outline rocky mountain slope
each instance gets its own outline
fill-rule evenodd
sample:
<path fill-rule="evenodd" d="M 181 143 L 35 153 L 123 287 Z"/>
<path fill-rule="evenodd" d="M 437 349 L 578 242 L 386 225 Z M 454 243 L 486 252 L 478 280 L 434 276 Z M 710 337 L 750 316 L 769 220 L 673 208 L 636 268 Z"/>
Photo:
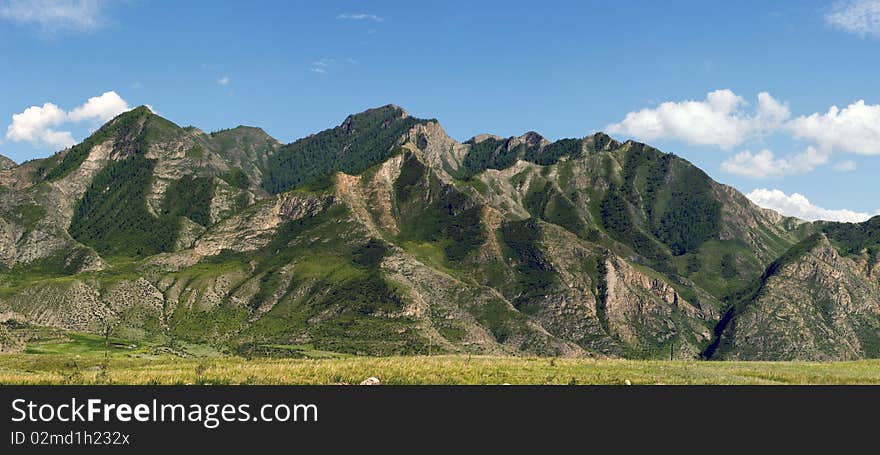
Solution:
<path fill-rule="evenodd" d="M 243 127 L 207 134 L 193 127 L 182 128 L 140 107 L 115 118 L 82 143 L 50 157 L 0 171 L 0 312 L 3 320 L 151 340 L 179 350 L 194 342 L 245 355 L 294 355 L 303 347 L 368 355 L 443 352 L 580 356 L 827 359 L 877 356 L 878 298 L 874 248 L 880 241 L 872 226 L 807 223 L 756 207 L 737 191 L 714 181 L 687 161 L 636 142 L 621 143 L 603 134 L 551 142 L 533 131 L 511 139 L 482 134 L 461 144 L 448 136 L 436 120 L 417 119 L 392 104 L 347 117 L 339 126 L 284 145 L 257 128 Z"/>
<path fill-rule="evenodd" d="M 10 169 L 16 166 L 17 164 L 12 160 L 7 157 L 0 155 L 0 170 L 3 170 Z"/>

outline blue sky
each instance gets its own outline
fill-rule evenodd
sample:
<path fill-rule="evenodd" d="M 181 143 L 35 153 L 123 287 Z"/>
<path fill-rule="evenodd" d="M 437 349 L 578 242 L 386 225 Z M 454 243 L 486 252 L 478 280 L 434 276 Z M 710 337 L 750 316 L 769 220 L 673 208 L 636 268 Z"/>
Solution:
<path fill-rule="evenodd" d="M 717 180 L 731 184 L 760 204 L 806 218 L 863 219 L 880 209 L 876 179 L 880 165 L 880 0 L 715 1 L 560 1 L 408 2 L 399 1 L 266 2 L 0 0 L 0 152 L 18 161 L 45 156 L 86 135 L 109 116 L 124 108 L 147 104 L 172 121 L 210 131 L 242 124 L 258 126 L 285 143 L 339 123 L 347 114 L 387 103 L 402 105 L 413 115 L 439 119 L 450 135 L 461 141 L 485 131 L 508 137 L 533 129 L 549 138 L 580 137 L 602 129 L 621 139 L 636 138 L 691 160 Z"/>

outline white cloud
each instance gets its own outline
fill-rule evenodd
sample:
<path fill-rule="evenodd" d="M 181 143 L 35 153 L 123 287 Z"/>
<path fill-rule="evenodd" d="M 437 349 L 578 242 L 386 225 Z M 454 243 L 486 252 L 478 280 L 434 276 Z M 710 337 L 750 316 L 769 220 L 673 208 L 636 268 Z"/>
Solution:
<path fill-rule="evenodd" d="M 13 114 L 12 121 L 8 126 L 5 139 L 15 142 L 28 142 L 40 148 L 62 149 L 73 145 L 77 142 L 69 131 L 60 131 L 55 129 L 61 125 L 89 121 L 105 122 L 119 114 L 130 109 L 127 102 L 114 92 L 110 91 L 99 96 L 90 98 L 84 103 L 69 112 L 63 110 L 53 103 L 46 103 L 41 106 L 32 106 L 17 114 Z"/>
<path fill-rule="evenodd" d="M 849 0 L 836 2 L 830 12 L 825 15 L 825 19 L 828 24 L 835 28 L 865 36 L 869 35 L 880 36 L 880 0 Z"/>
<path fill-rule="evenodd" d="M 52 129 L 67 120 L 67 114 L 54 103 L 46 103 L 42 106 L 31 106 L 20 113 L 12 115 L 12 122 L 7 128 L 6 139 L 15 142 L 30 142 L 38 145 L 59 148 L 64 148 L 74 144 L 75 142 L 69 132 L 59 132 Z"/>
<path fill-rule="evenodd" d="M 29 25 L 36 25 L 44 31 L 51 32 L 63 30 L 88 31 L 97 28 L 103 23 L 103 10 L 107 1 L 97 0 L 1 0 L 0 5 L 0 18 L 11 21 Z"/>
<path fill-rule="evenodd" d="M 226 76 L 224 76 L 222 77 L 216 81 L 218 85 L 224 86 L 228 84 L 230 82 L 230 78 Z"/>
<path fill-rule="evenodd" d="M 844 161 L 838 162 L 833 165 L 833 169 L 840 172 L 848 172 L 853 171 L 857 169 L 857 163 L 851 160 Z"/>
<path fill-rule="evenodd" d="M 762 92 L 758 94 L 758 107 L 754 127 L 759 130 L 773 130 L 777 129 L 790 117 L 791 113 L 789 107 L 786 103 L 779 102 L 766 92 Z"/>
<path fill-rule="evenodd" d="M 704 101 L 665 102 L 653 109 L 648 108 L 628 113 L 621 122 L 608 125 L 605 129 L 610 133 L 632 136 L 642 140 L 673 139 L 693 144 L 704 145 L 715 145 L 725 149 L 731 148 L 762 132 L 776 130 L 789 117 L 790 113 L 787 105 L 779 102 L 765 92 L 759 93 L 757 111 L 750 116 L 741 109 L 747 104 L 744 99 L 730 90 L 724 89 L 709 93 Z"/>
<path fill-rule="evenodd" d="M 764 149 L 756 153 L 746 150 L 735 155 L 721 164 L 722 171 L 754 179 L 760 179 L 808 173 L 817 167 L 827 163 L 829 159 L 829 155 L 813 147 L 809 147 L 802 153 L 777 159 L 772 151 Z"/>
<path fill-rule="evenodd" d="M 800 116 L 790 121 L 787 126 L 792 135 L 797 138 L 812 141 L 827 149 L 837 152 L 845 152 L 866 155 L 875 155 L 880 154 L 880 105 L 867 105 L 862 99 L 840 110 L 837 106 L 833 106 L 824 114 L 815 113 L 808 116 Z"/>
<path fill-rule="evenodd" d="M 42 132 L 40 140 L 48 146 L 58 149 L 64 149 L 77 143 L 69 131 L 56 131 L 49 129 Z"/>
<path fill-rule="evenodd" d="M 608 125 L 606 129 L 609 133 L 626 135 L 645 141 L 668 139 L 699 145 L 713 145 L 727 150 L 735 146 L 761 138 L 766 133 L 783 133 L 791 139 L 803 140 L 810 146 L 805 153 L 777 159 L 769 150 L 740 152 L 721 165 L 725 171 L 754 178 L 761 178 L 805 173 L 830 162 L 833 155 L 842 154 L 880 155 L 880 105 L 871 105 L 860 99 L 842 109 L 832 105 L 825 113 L 814 113 L 793 118 L 788 104 L 778 101 L 766 92 L 759 92 L 754 110 L 746 110 L 746 100 L 730 90 L 718 90 L 708 94 L 703 101 L 665 102 L 656 107 L 628 113 L 621 122 Z M 852 170 L 854 163 L 838 163 L 837 170 Z"/>
<path fill-rule="evenodd" d="M 97 120 L 105 122 L 113 118 L 123 112 L 130 110 L 129 104 L 114 91 L 108 91 L 99 96 L 90 98 L 82 105 L 72 110 L 69 114 L 70 121 L 77 122 L 85 120 Z"/>
<path fill-rule="evenodd" d="M 383 18 L 377 15 L 373 14 L 366 14 L 362 13 L 356 14 L 350 14 L 345 13 L 337 15 L 337 19 L 346 20 L 370 20 L 374 21 L 379 22 L 383 21 Z"/>
<path fill-rule="evenodd" d="M 756 189 L 745 196 L 755 204 L 762 207 L 772 209 L 784 215 L 797 217 L 809 221 L 824 220 L 828 221 L 861 222 L 869 219 L 872 215 L 868 213 L 854 211 L 845 209 L 837 210 L 826 209 L 812 204 L 803 194 L 793 193 L 789 196 L 779 189 Z"/>

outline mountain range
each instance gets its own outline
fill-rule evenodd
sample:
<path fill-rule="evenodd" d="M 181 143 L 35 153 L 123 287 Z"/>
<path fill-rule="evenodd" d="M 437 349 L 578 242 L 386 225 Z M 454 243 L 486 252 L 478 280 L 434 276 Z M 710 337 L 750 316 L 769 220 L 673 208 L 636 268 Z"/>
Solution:
<path fill-rule="evenodd" d="M 176 125 L 141 106 L 114 118 L 81 143 L 49 157 L 17 164 L 0 156 L 0 343 L 10 350 L 17 346 L 7 327 L 19 323 L 147 340 L 185 354 L 189 345 L 209 345 L 229 354 L 295 356 L 302 347 L 363 355 L 438 353 L 645 358 L 657 357 L 765 360 L 830 360 L 880 357 L 880 216 L 859 224 L 803 221 L 763 209 L 683 159 L 638 142 L 619 142 L 602 133 L 551 142 L 533 131 L 508 139 L 484 133 L 462 143 L 450 138 L 436 120 L 414 118 L 400 107 L 388 105 L 349 116 L 339 125 L 285 145 L 258 128 L 242 126 L 212 133 Z"/>

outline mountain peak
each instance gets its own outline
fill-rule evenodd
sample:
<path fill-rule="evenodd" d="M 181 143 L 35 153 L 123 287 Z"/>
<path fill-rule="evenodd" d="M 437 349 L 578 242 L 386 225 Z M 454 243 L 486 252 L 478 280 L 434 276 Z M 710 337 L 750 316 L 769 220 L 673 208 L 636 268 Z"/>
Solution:
<path fill-rule="evenodd" d="M 210 132 L 210 136 L 214 137 L 231 135 L 232 136 L 246 136 L 270 139 L 275 142 L 277 142 L 277 140 L 271 136 L 262 128 L 258 127 L 243 125 L 239 125 L 233 128 L 219 130 Z"/>
<path fill-rule="evenodd" d="M 431 121 L 408 116 L 407 112 L 398 106 L 390 104 L 350 115 L 337 127 L 328 129 L 286 145 L 273 155 L 267 165 L 265 188 L 270 193 L 277 194 L 299 185 L 321 178 L 332 172 L 340 171 L 350 174 L 358 173 L 376 164 L 383 162 L 393 154 L 394 148 L 415 125 L 428 123 Z"/>
<path fill-rule="evenodd" d="M 181 127 L 173 122 L 157 114 L 146 105 L 142 105 L 118 115 L 101 126 L 95 134 L 112 135 L 124 135 L 137 134 L 146 129 L 156 129 L 163 130 L 167 132 L 171 130 L 181 130 Z"/>
<path fill-rule="evenodd" d="M 376 109 L 385 109 L 398 112 L 401 114 L 401 118 L 405 118 L 410 116 L 408 112 L 403 108 L 400 106 L 393 104 L 388 104 L 386 105 Z"/>
<path fill-rule="evenodd" d="M 144 105 L 140 105 L 140 106 L 120 114 L 111 121 L 111 122 L 121 118 L 138 118 L 156 115 L 148 106 Z"/>
<path fill-rule="evenodd" d="M 529 131 L 517 138 L 523 143 L 530 147 L 540 146 L 546 139 L 538 133 L 533 131 Z"/>
<path fill-rule="evenodd" d="M 369 128 L 378 125 L 383 128 L 395 121 L 410 118 L 409 114 L 403 109 L 398 106 L 391 104 L 383 106 L 368 109 L 359 113 L 350 115 L 346 118 L 340 126 L 343 132 L 350 134 L 366 127 Z"/>
<path fill-rule="evenodd" d="M 621 143 L 614 139 L 610 136 L 601 131 L 593 134 L 585 138 L 589 148 L 596 151 L 609 151 L 621 147 Z"/>
<path fill-rule="evenodd" d="M 114 142 L 114 150 L 117 156 L 122 157 L 142 150 L 146 143 L 146 138 L 151 136 L 152 140 L 161 141 L 179 137 L 185 134 L 185 130 L 174 123 L 156 114 L 145 104 L 118 115 L 104 124 L 96 131 L 81 142 L 47 160 L 46 167 L 39 169 L 38 176 L 45 180 L 53 181 L 64 177 L 77 168 L 86 160 L 92 148 L 110 139 Z"/>
<path fill-rule="evenodd" d="M 265 132 L 262 128 L 258 127 L 251 126 L 245 125 L 239 125 L 231 129 L 234 131 L 238 131 L 257 132 L 265 133 Z"/>
<path fill-rule="evenodd" d="M 153 111 L 148 105 L 140 105 L 140 106 L 122 113 L 105 123 L 99 130 L 115 126 L 121 123 L 136 123 L 146 125 L 147 120 L 154 125 L 163 125 L 180 129 L 181 127 L 175 123 Z"/>
<path fill-rule="evenodd" d="M 491 139 L 497 141 L 501 141 L 504 139 L 499 136 L 493 134 L 487 133 L 484 133 L 474 136 L 466 141 L 464 143 L 471 144 L 477 144 L 485 141 Z"/>
<path fill-rule="evenodd" d="M 358 113 L 350 115 L 349 117 L 354 117 L 374 115 L 379 115 L 388 116 L 396 118 L 406 118 L 410 116 L 408 112 L 400 106 L 393 104 L 387 104 L 385 105 L 366 109 Z"/>

